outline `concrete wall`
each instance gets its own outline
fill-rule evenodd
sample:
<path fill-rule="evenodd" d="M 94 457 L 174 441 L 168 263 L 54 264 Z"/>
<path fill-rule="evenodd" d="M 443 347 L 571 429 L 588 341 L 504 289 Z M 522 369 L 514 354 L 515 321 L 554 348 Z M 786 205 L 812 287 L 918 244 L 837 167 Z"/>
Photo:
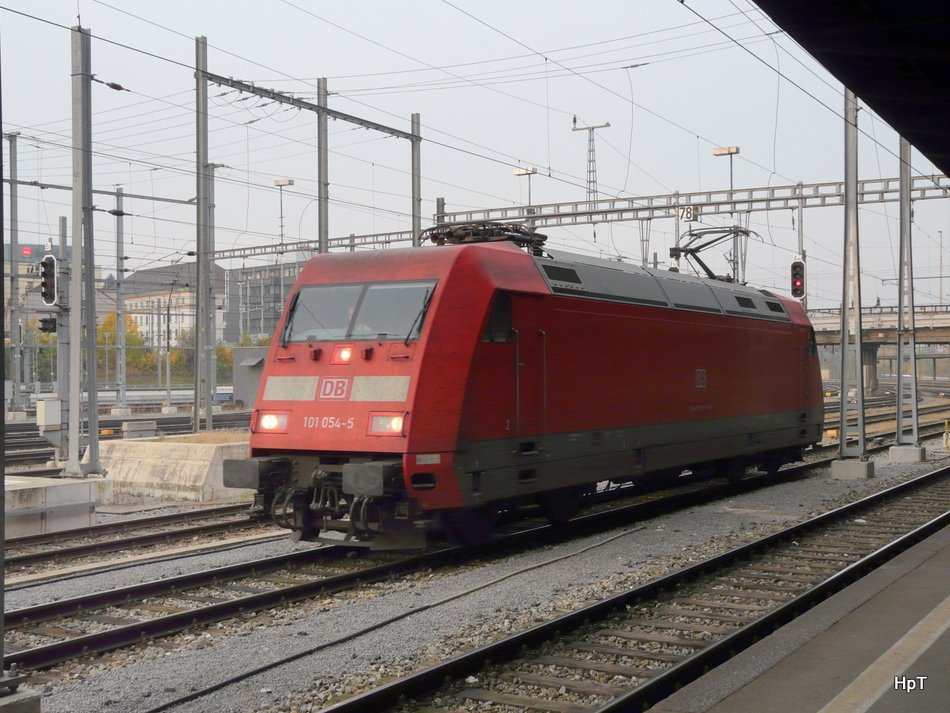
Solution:
<path fill-rule="evenodd" d="M 100 460 L 113 484 L 114 503 L 141 503 L 186 501 L 211 502 L 251 499 L 254 491 L 223 487 L 223 460 L 227 458 L 243 458 L 247 456 L 248 433 L 228 433 L 224 441 L 220 432 L 151 439 L 109 440 L 100 443 Z M 206 442 L 212 439 L 218 442 Z"/>

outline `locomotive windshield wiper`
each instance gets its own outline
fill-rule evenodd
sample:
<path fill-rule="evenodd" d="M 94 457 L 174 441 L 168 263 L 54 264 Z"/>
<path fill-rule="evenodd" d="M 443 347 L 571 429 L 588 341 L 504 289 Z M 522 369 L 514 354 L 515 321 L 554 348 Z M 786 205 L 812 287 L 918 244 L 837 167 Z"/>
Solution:
<path fill-rule="evenodd" d="M 404 341 L 404 345 L 407 347 L 414 329 L 419 322 L 421 328 L 421 321 L 429 305 L 434 290 L 430 289 L 427 289 L 424 298 L 422 306 L 410 325 L 409 329 Z"/>
<path fill-rule="evenodd" d="M 290 329 L 300 294 L 298 291 L 294 296 L 288 309 L 287 314 L 281 336 L 280 343 L 280 347 L 286 347 L 288 340 Z"/>

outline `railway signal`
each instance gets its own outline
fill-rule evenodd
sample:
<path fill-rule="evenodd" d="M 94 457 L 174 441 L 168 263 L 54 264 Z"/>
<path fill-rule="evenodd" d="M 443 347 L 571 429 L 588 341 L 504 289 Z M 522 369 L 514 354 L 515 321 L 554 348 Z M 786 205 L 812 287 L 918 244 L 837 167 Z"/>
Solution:
<path fill-rule="evenodd" d="M 803 298 L 805 294 L 805 266 L 803 261 L 797 260 L 791 264 L 791 293 L 794 298 Z"/>
<path fill-rule="evenodd" d="M 41 297 L 46 306 L 52 306 L 56 304 L 57 300 L 57 275 L 56 258 L 52 255 L 46 255 L 40 262 Z"/>
<path fill-rule="evenodd" d="M 57 330 L 57 321 L 55 317 L 50 317 L 48 318 L 40 318 L 39 323 L 39 331 L 46 333 L 55 333 Z"/>

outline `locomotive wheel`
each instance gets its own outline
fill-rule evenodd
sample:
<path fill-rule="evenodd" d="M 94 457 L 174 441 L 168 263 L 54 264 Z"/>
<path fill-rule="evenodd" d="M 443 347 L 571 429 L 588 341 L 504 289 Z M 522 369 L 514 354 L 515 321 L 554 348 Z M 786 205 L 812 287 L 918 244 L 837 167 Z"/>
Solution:
<path fill-rule="evenodd" d="M 564 526 L 580 511 L 580 503 L 581 491 L 574 489 L 566 489 L 542 494 L 538 496 L 538 502 L 542 511 L 551 524 L 555 526 Z"/>
<path fill-rule="evenodd" d="M 764 471 L 768 476 L 773 477 L 777 475 L 781 466 L 781 463 L 776 461 L 768 461 L 760 466 L 760 470 Z"/>
<path fill-rule="evenodd" d="M 733 484 L 738 484 L 744 477 L 746 469 L 746 464 L 740 461 L 736 461 L 729 464 L 726 470 L 726 479 Z"/>
<path fill-rule="evenodd" d="M 485 544 L 491 540 L 496 519 L 495 512 L 487 507 L 480 507 L 453 511 L 445 514 L 446 527 L 449 535 L 457 541 L 466 546 L 472 547 Z"/>

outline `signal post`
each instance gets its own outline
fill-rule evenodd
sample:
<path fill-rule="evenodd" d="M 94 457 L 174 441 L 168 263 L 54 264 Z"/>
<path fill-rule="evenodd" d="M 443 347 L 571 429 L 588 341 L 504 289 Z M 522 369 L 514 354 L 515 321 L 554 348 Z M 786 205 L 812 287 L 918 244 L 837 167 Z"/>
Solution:
<path fill-rule="evenodd" d="M 38 264 L 41 297 L 44 305 L 53 315 L 38 318 L 40 332 L 57 335 L 57 380 L 60 384 L 59 393 L 63 394 L 62 381 L 66 372 L 61 370 L 63 366 L 60 356 L 63 349 L 68 348 L 68 330 L 59 328 L 65 326 L 63 318 L 65 311 L 65 301 L 60 298 L 59 277 L 62 265 L 53 254 L 46 254 Z M 53 460 L 61 461 L 65 452 L 68 435 L 63 423 L 64 400 L 60 398 L 36 398 L 36 421 L 40 434 L 57 449 Z M 52 247 L 47 245 L 47 251 Z"/>

